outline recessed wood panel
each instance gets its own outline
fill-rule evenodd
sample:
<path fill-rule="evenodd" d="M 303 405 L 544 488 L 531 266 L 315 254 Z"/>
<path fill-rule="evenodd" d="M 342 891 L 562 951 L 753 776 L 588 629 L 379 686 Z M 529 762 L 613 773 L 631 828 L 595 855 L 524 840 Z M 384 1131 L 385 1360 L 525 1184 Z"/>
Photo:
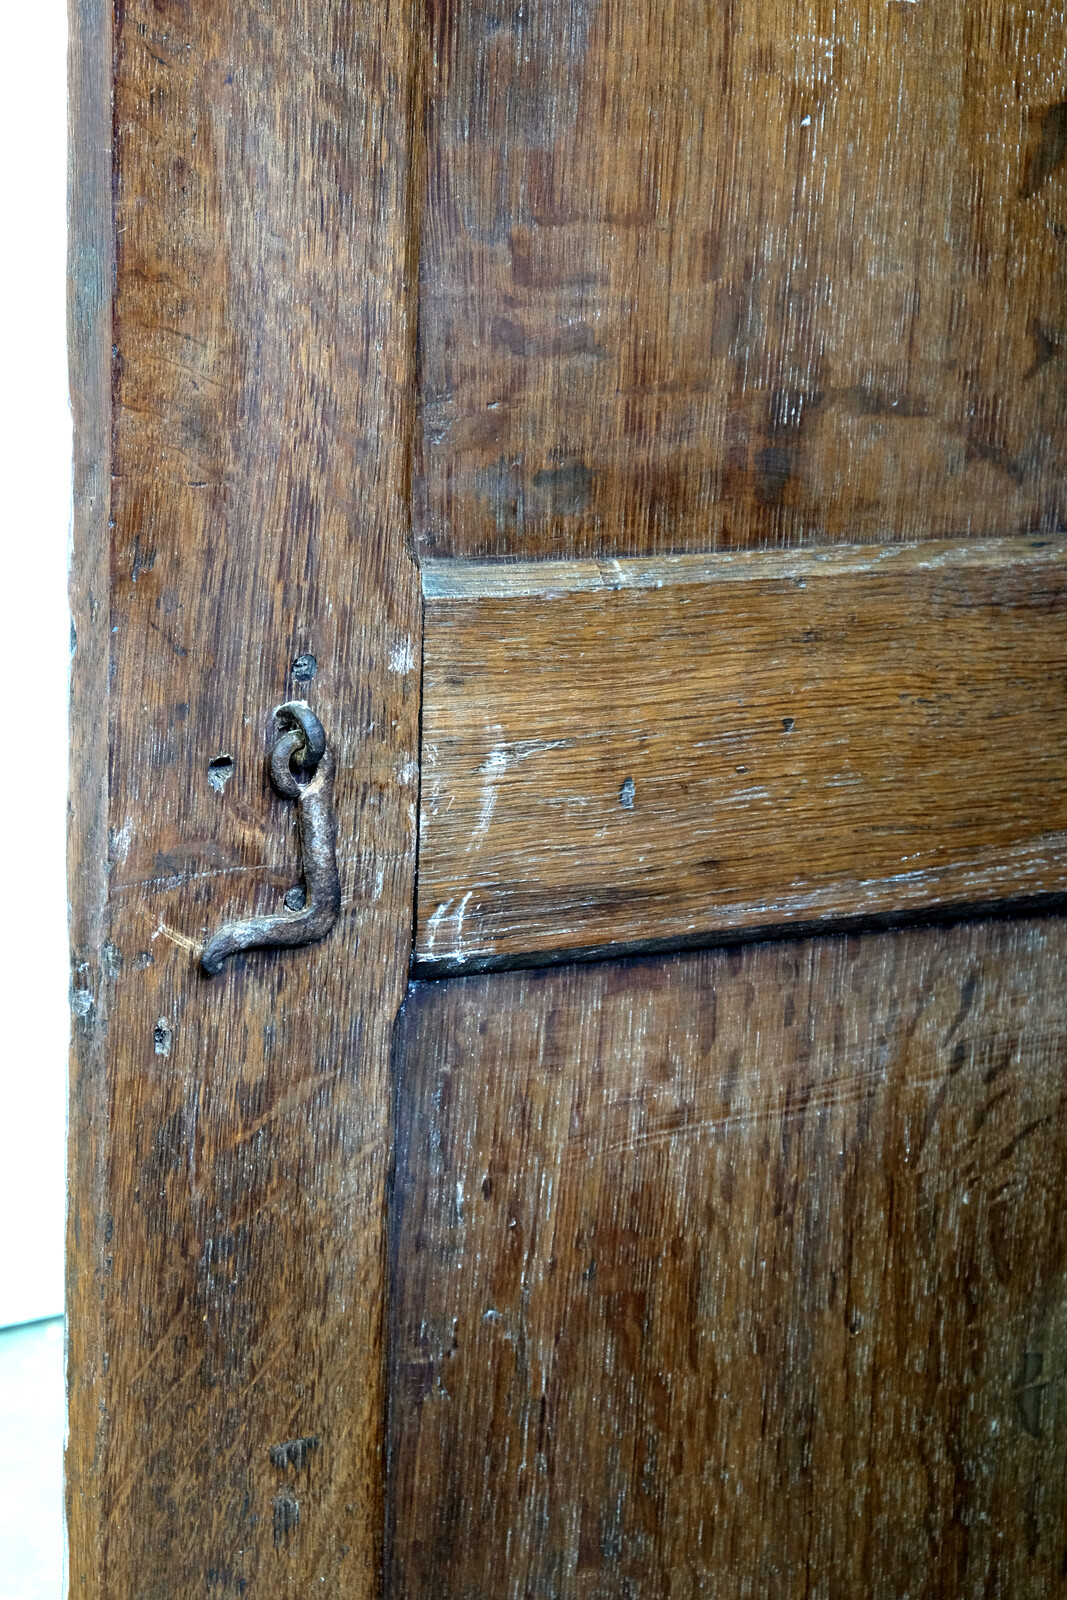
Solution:
<path fill-rule="evenodd" d="M 415 985 L 404 1010 L 397 1049 L 397 1171 L 393 1223 L 391 1574 L 393 1600 L 670 1596 L 672 1600 L 901 1600 L 902 1596 L 1047 1600 L 1063 1591 L 1067 1525 L 1067 1080 L 1063 987 L 1067 926 L 1054 919 L 877 934 Z"/>
<path fill-rule="evenodd" d="M 429 6 L 426 198 L 421 224 L 420 397 L 415 519 L 425 555 L 616 555 L 846 539 L 872 542 L 1054 530 L 1067 520 L 1067 157 L 1063 11 L 1057 0 L 854 0 L 729 0 L 493 0 Z"/>
<path fill-rule="evenodd" d="M 1067 890 L 1067 547 L 1061 542 L 1001 541 L 979 546 L 931 545 L 593 564 L 431 564 L 424 570 L 425 612 L 422 788 L 416 962 L 429 971 L 607 946 L 691 941 L 717 934 L 843 917 L 883 916 Z"/>

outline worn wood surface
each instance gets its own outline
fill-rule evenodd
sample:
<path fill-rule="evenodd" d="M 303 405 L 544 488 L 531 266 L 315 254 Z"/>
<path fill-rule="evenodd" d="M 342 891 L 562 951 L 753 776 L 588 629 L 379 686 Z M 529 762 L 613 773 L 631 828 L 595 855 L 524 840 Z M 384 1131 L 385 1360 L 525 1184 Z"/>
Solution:
<path fill-rule="evenodd" d="M 907 913 L 1067 890 L 1067 541 L 1002 540 L 960 547 L 951 543 L 578 563 L 433 563 L 424 571 L 425 607 L 417 962 L 424 971 L 614 946 L 665 946 L 759 927 Z"/>
<path fill-rule="evenodd" d="M 113 33 L 111 9 L 99 0 L 80 0 L 69 9 L 70 122 L 68 152 L 68 341 L 73 424 L 72 531 L 70 600 L 72 625 L 68 878 L 72 1018 L 69 1072 L 67 1259 L 67 1326 L 68 1427 L 65 1498 L 70 1600 L 101 1600 L 106 1538 L 106 1491 L 102 1467 L 107 1447 L 106 1415 L 103 1411 L 107 1341 L 108 1220 L 111 1210 L 106 1181 L 108 992 L 101 980 L 101 955 L 107 939 L 108 843 L 108 751 L 106 738 L 109 680 L 109 553 L 113 233 L 111 195 Z"/>
<path fill-rule="evenodd" d="M 416 985 L 406 1004 L 398 1053 L 398 1147 L 393 1239 L 391 1595 L 395 1598 L 671 1596 L 671 1600 L 800 1600 L 804 1596 L 1042 1600 L 1063 1593 L 1067 1516 L 1067 1086 L 1063 980 L 1067 926 L 1052 920 L 898 932 Z"/>
<path fill-rule="evenodd" d="M 161 0 L 72 0 L 75 625 L 69 1511 L 71 1592 L 81 1600 L 379 1593 L 383 1526 L 383 1311 L 390 1029 L 410 952 L 417 765 L 418 582 L 406 546 L 411 505 L 425 555 L 613 556 L 722 546 L 1052 532 L 1063 525 L 1065 155 L 1061 19 L 1052 4 L 756 8 L 542 1 L 475 6 L 282 0 L 258 9 Z M 394 1591 L 420 1597 L 617 1590 L 733 1594 L 737 1559 L 790 1596 L 839 1561 L 854 1592 L 996 1594 L 1054 1593 L 1063 1541 L 1062 1122 L 1056 1084 L 1063 929 L 1049 923 L 805 945 L 416 991 L 399 1041 L 402 1082 L 395 1324 Z M 336 745 L 344 914 L 334 935 L 312 950 L 249 956 L 209 983 L 195 965 L 204 938 L 227 916 L 276 908 L 296 872 L 293 818 L 263 772 L 271 707 L 295 691 L 312 701 Z M 317 675 L 292 680 L 290 663 L 312 654 Z M 569 1250 L 539 1256 L 552 1227 Z"/>
<path fill-rule="evenodd" d="M 88 764 L 75 766 L 75 1006 L 81 1049 L 74 1083 L 71 1256 L 71 1594 L 95 1600 L 378 1593 L 382 1526 L 384 1186 L 388 1139 L 387 1051 L 411 948 L 419 587 L 405 541 L 413 396 L 409 169 L 413 48 L 408 4 L 159 5 L 133 0 L 120 8 L 112 58 L 108 7 L 75 8 L 75 386 L 79 433 L 76 738 Z M 209 981 L 197 968 L 202 941 L 227 916 L 276 908 L 299 872 L 292 807 L 272 794 L 264 768 L 273 707 L 295 691 L 312 702 L 334 742 L 344 911 L 332 937 L 306 950 L 252 954 Z M 300 654 L 317 657 L 317 675 L 293 681 L 289 666 Z M 111 746 L 107 811 L 93 813 Z M 113 437 L 111 505 L 105 504 L 108 435 Z M 117 271 L 111 292 L 112 184 Z"/>
<path fill-rule="evenodd" d="M 494 0 L 432 6 L 420 314 L 421 420 L 416 522 L 426 554 L 612 555 L 828 539 L 881 541 L 1054 529 L 1067 520 L 1067 320 L 1067 108 L 1062 7 L 1057 0 L 890 0 L 697 3 L 692 0 Z"/>

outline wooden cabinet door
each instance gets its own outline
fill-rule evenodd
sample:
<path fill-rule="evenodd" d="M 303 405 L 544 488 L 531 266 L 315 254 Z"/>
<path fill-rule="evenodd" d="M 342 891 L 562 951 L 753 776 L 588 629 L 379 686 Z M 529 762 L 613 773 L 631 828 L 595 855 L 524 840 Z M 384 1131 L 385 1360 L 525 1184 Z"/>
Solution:
<path fill-rule="evenodd" d="M 101 1600 L 322 1594 L 416 1600 L 1056 1595 L 1067 1581 L 1067 1261 L 1062 900 L 1067 883 L 1064 287 L 1067 185 L 1063 18 L 1053 5 L 646 3 L 224 5 L 80 0 L 72 7 L 72 385 L 76 413 L 68 1504 L 71 1594 Z M 204 944 L 224 919 L 275 913 L 301 874 L 294 811 L 266 774 L 279 703 L 308 701 L 330 737 L 342 909 L 328 937 L 294 950 L 250 950 L 203 974 Z"/>

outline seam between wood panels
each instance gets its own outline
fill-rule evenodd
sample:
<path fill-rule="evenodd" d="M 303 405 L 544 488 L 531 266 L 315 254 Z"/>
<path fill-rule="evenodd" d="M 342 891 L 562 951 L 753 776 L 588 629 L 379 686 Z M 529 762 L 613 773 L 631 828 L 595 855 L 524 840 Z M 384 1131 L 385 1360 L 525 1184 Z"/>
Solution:
<path fill-rule="evenodd" d="M 815 938 L 827 940 L 883 932 L 896 932 L 925 927 L 952 927 L 971 923 L 1062 916 L 1067 910 L 1067 892 L 1054 891 L 1000 901 L 962 902 L 902 911 L 840 916 L 789 923 L 770 923 L 688 935 L 653 937 L 595 945 L 433 959 L 416 956 L 412 962 L 411 981 L 435 983 L 457 978 L 524 970 L 658 958 L 753 944 L 791 943 Z"/>
<path fill-rule="evenodd" d="M 423 210 L 425 201 L 426 168 L 424 8 L 420 0 L 409 0 L 408 33 L 414 47 L 408 89 L 408 127 L 409 149 L 406 207 L 406 254 L 405 271 L 408 287 L 408 355 L 411 378 L 411 402 L 407 410 L 407 430 L 404 442 L 403 474 L 406 524 L 405 535 L 414 564 L 419 565 L 414 532 L 413 501 L 417 433 L 421 430 L 422 406 L 419 359 L 420 319 L 420 278 Z"/>
<path fill-rule="evenodd" d="M 887 544 L 833 544 L 780 551 L 748 550 L 594 560 L 470 560 L 459 558 L 433 558 L 419 564 L 424 598 L 435 601 L 541 597 L 558 598 L 574 594 L 599 594 L 680 586 L 824 579 L 957 570 L 1061 564 L 1067 557 L 1067 541 L 1060 537 L 1001 537 L 979 541 L 967 539 Z"/>
<path fill-rule="evenodd" d="M 425 81 L 425 10 L 420 0 L 408 0 L 407 25 L 413 53 L 408 80 L 408 128 L 409 150 L 406 205 L 407 346 L 410 395 L 404 410 L 405 437 L 403 444 L 404 541 L 418 581 L 416 613 L 418 635 L 415 640 L 417 693 L 414 846 L 407 964 L 399 1006 L 393 1021 L 388 1063 L 387 1108 L 388 1123 L 383 1225 L 381 1233 L 383 1301 L 381 1309 L 382 1393 L 381 1509 L 379 1594 L 389 1600 L 392 1551 L 395 1529 L 390 1483 L 392 1400 L 390 1377 L 393 1356 L 392 1277 L 393 1252 L 391 1238 L 395 1176 L 398 1080 L 398 1044 L 417 935 L 419 836 L 422 796 L 422 730 L 425 612 L 414 527 L 414 484 L 418 439 L 422 426 L 422 400 L 420 378 L 420 273 L 426 172 Z"/>
<path fill-rule="evenodd" d="M 414 484 L 418 440 L 421 436 L 423 411 L 420 366 L 420 341 L 422 224 L 425 200 L 427 162 L 426 145 L 426 14 L 420 0 L 410 0 L 409 36 L 414 47 L 409 86 L 409 150 L 407 210 L 407 272 L 409 300 L 408 324 L 411 401 L 406 413 L 407 429 L 404 452 L 405 533 L 408 549 L 417 570 L 420 566 L 414 527 Z M 422 794 L 422 731 L 426 604 L 420 577 L 418 606 L 417 675 L 419 700 L 417 726 L 414 868 L 411 913 L 410 961 L 414 960 L 418 923 L 419 853 Z"/>

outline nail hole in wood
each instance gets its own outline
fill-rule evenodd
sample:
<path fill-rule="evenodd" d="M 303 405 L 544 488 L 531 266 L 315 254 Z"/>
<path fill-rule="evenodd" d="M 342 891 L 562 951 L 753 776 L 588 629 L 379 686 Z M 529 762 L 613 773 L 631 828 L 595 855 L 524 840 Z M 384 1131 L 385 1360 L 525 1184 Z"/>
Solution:
<path fill-rule="evenodd" d="M 228 754 L 221 754 L 210 761 L 208 765 L 208 779 L 211 786 L 217 793 L 221 794 L 234 771 L 234 759 Z"/>

